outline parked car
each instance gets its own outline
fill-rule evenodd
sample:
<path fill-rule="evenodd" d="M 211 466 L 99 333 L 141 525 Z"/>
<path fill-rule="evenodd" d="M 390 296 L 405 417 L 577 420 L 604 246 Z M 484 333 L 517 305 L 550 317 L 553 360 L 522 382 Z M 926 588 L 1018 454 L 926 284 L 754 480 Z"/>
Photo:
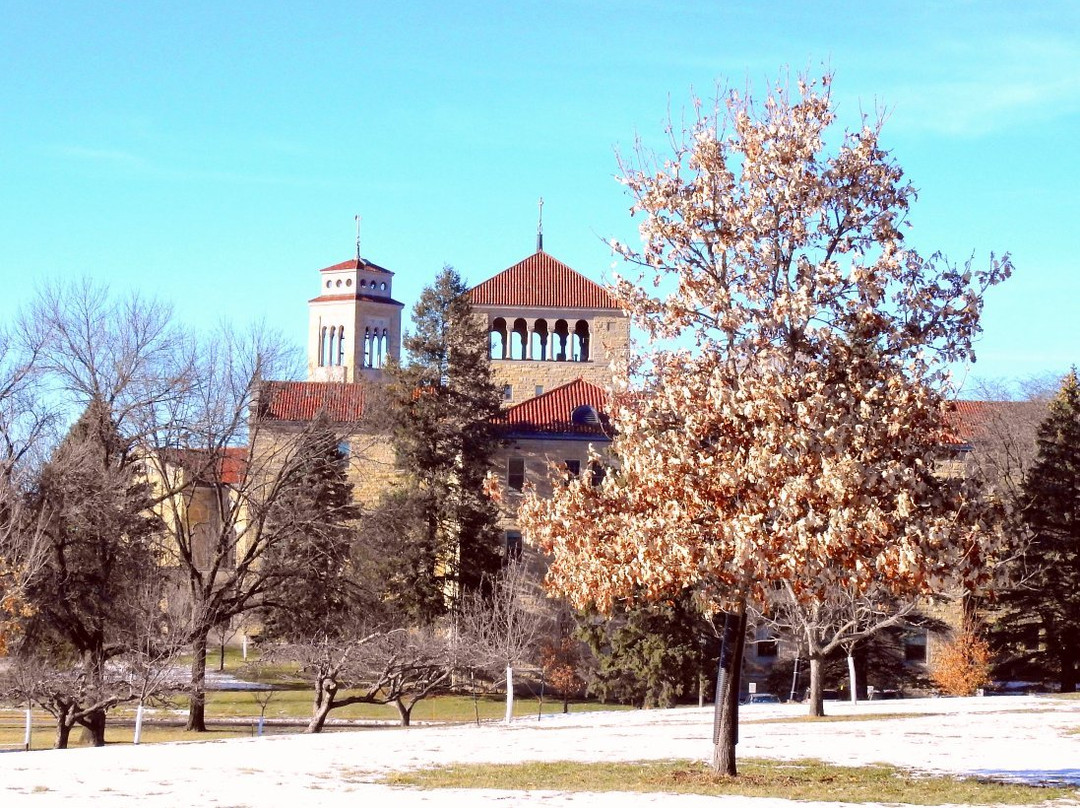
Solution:
<path fill-rule="evenodd" d="M 751 693 L 744 699 L 743 704 L 778 704 L 782 702 L 775 694 L 769 693 Z"/>

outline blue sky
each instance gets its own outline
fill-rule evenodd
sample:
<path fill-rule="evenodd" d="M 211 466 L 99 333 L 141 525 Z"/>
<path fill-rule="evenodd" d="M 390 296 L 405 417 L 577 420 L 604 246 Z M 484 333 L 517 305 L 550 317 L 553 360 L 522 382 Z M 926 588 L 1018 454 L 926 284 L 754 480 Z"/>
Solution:
<path fill-rule="evenodd" d="M 628 199 L 615 181 L 617 149 L 628 153 L 637 137 L 662 147 L 664 121 L 688 110 L 692 91 L 710 97 L 718 80 L 761 87 L 783 68 L 835 71 L 834 97 L 843 123 L 857 126 L 860 110 L 888 109 L 884 140 L 920 191 L 908 240 L 922 250 L 985 263 L 990 252 L 1012 252 L 1017 274 L 988 297 L 975 377 L 1014 378 L 1063 371 L 1080 357 L 1080 277 L 1073 255 L 1080 217 L 1080 4 L 1071 2 L 837 3 L 704 1 L 455 3 L 45 3 L 0 1 L 0 317 L 7 321 L 45 279 L 88 276 L 172 300 L 180 317 L 199 326 L 266 318 L 299 345 L 305 340 L 306 300 L 318 293 L 316 270 L 352 255 L 355 213 L 363 215 L 363 254 L 396 272 L 395 294 L 408 305 L 445 262 L 476 283 L 528 255 L 535 247 L 536 200 L 545 197 L 545 249 L 596 280 L 610 278 L 612 258 L 603 238 L 636 239 Z"/>

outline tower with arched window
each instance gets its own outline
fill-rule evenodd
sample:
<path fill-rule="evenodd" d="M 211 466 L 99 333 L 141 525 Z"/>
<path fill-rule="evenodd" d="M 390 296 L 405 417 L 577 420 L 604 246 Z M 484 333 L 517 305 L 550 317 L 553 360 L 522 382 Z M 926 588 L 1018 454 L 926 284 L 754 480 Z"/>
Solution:
<path fill-rule="evenodd" d="M 469 293 L 473 310 L 487 322 L 494 379 L 503 387 L 507 402 L 513 404 L 541 395 L 545 391 L 582 379 L 601 388 L 609 387 L 612 379 L 612 363 L 625 362 L 629 349 L 629 320 L 606 289 L 541 250 L 473 288 Z"/>
<path fill-rule="evenodd" d="M 404 305 L 392 298 L 392 272 L 365 259 L 357 257 L 319 271 L 320 294 L 309 301 L 308 378 L 312 381 L 353 382 L 380 378 L 384 366 L 400 357 L 401 311 Z"/>

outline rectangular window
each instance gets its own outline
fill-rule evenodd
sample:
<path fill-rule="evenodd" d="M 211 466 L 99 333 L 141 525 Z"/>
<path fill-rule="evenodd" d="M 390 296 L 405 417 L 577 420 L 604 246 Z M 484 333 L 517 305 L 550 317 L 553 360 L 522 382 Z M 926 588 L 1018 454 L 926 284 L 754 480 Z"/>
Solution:
<path fill-rule="evenodd" d="M 904 649 L 905 661 L 923 663 L 927 662 L 927 634 L 925 630 L 915 629 L 908 633 L 904 640 Z"/>
<path fill-rule="evenodd" d="M 602 464 L 596 461 L 590 461 L 589 469 L 590 471 L 590 484 L 593 486 L 597 486 L 601 485 L 606 475 L 606 469 Z"/>
<path fill-rule="evenodd" d="M 775 658 L 778 654 L 779 644 L 777 639 L 773 638 L 759 639 L 756 644 L 757 658 Z"/>
<path fill-rule="evenodd" d="M 517 491 L 522 491 L 524 486 L 525 472 L 525 462 L 523 458 L 509 458 L 508 463 L 508 475 L 507 480 L 508 488 Z"/>
<path fill-rule="evenodd" d="M 520 559 L 523 552 L 523 544 L 521 532 L 509 530 L 505 532 L 505 557 L 507 561 Z"/>
<path fill-rule="evenodd" d="M 508 401 L 512 400 L 513 396 L 513 389 L 512 385 L 504 385 L 503 392 L 503 396 L 504 400 Z"/>
<path fill-rule="evenodd" d="M 580 461 L 575 459 L 569 459 L 564 462 L 564 468 L 568 477 L 576 477 L 580 475 L 581 465 Z"/>
<path fill-rule="evenodd" d="M 534 396 L 538 396 L 542 395 L 544 391 L 544 387 L 541 385 L 536 385 L 534 389 Z"/>

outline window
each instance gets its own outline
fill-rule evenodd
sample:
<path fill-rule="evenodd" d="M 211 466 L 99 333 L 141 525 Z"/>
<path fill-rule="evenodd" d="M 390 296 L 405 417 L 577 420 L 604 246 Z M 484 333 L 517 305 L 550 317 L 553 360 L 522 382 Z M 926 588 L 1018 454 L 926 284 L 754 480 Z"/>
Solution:
<path fill-rule="evenodd" d="M 927 652 L 927 632 L 923 629 L 913 629 L 904 637 L 904 651 L 905 661 L 910 662 L 926 663 L 928 657 Z"/>
<path fill-rule="evenodd" d="M 779 644 L 778 639 L 766 628 L 762 628 L 757 631 L 755 639 L 756 656 L 760 659 L 772 659 L 778 656 Z"/>
<path fill-rule="evenodd" d="M 542 395 L 544 391 L 544 387 L 541 385 L 536 385 L 534 389 L 534 396 L 538 396 Z"/>
<path fill-rule="evenodd" d="M 504 385 L 503 392 L 503 399 L 507 401 L 512 400 L 513 396 L 513 389 L 512 385 Z"/>
<path fill-rule="evenodd" d="M 580 405 L 573 410 L 571 414 L 571 422 L 576 425 L 597 426 L 601 425 L 599 415 L 595 409 L 588 405 Z"/>
<path fill-rule="evenodd" d="M 518 531 L 509 530 L 505 532 L 505 556 L 506 560 L 515 560 L 521 558 L 523 551 L 522 534 Z"/>
<path fill-rule="evenodd" d="M 521 492 L 524 486 L 525 470 L 525 462 L 523 458 L 508 458 L 508 475 L 507 482 L 509 489 Z"/>
<path fill-rule="evenodd" d="M 564 467 L 567 477 L 576 477 L 580 475 L 581 464 L 579 460 L 573 459 L 569 459 L 564 462 Z"/>
<path fill-rule="evenodd" d="M 597 486 L 601 485 L 606 475 L 606 468 L 599 462 L 594 460 L 589 463 L 590 479 L 590 484 L 593 486 Z"/>
<path fill-rule="evenodd" d="M 348 440 L 343 440 L 338 444 L 337 449 L 338 453 L 345 459 L 349 458 L 350 454 L 350 446 Z"/>

